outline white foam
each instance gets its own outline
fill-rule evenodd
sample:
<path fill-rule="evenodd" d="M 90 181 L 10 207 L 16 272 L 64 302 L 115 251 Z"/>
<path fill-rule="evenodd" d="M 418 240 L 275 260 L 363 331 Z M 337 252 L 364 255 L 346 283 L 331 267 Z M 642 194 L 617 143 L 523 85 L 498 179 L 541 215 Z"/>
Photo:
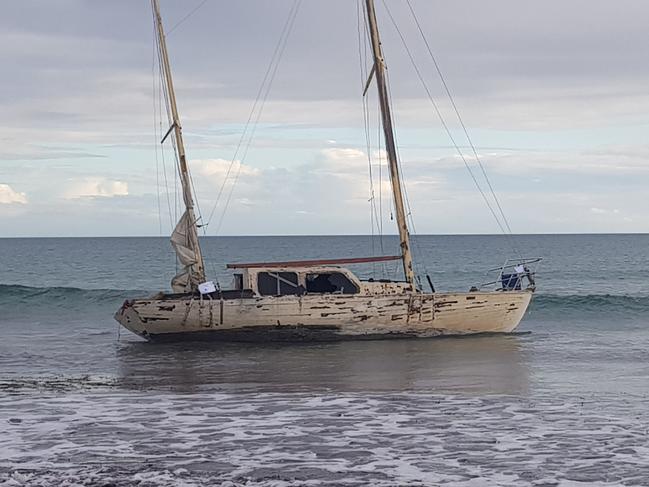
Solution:
<path fill-rule="evenodd" d="M 436 396 L 424 394 L 207 394 L 162 394 L 150 392 L 104 391 L 92 393 L 0 395 L 0 424 L 4 430 L 0 450 L 0 486 L 31 485 L 87 485 L 86 479 L 148 485 L 208 485 L 225 481 L 265 486 L 394 484 L 471 486 L 484 485 L 523 486 L 546 482 L 567 486 L 588 485 L 617 485 L 649 483 L 648 444 L 649 415 L 641 400 L 624 402 L 615 397 L 579 398 L 545 398 Z"/>

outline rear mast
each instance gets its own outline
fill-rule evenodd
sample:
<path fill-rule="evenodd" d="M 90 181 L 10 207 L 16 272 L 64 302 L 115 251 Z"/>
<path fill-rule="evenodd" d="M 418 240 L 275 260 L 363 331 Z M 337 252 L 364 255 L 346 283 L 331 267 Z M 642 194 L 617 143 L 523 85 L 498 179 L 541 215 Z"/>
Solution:
<path fill-rule="evenodd" d="M 366 0 L 366 10 L 369 27 L 374 59 L 374 67 L 372 71 L 375 75 L 382 118 L 382 123 L 389 166 L 398 227 L 405 279 L 411 284 L 413 290 L 417 289 L 411 251 L 409 233 L 399 170 L 393 126 L 385 73 L 385 66 L 377 24 L 375 9 L 373 0 Z"/>
<path fill-rule="evenodd" d="M 198 283 L 205 281 L 204 263 L 198 237 L 198 232 L 194 207 L 189 170 L 187 164 L 181 125 L 178 113 L 172 75 L 168 55 L 165 36 L 160 12 L 158 0 L 151 0 L 155 16 L 163 73 L 165 78 L 172 120 L 172 126 L 164 137 L 166 138 L 173 129 L 179 161 L 179 170 L 183 194 L 183 199 L 189 221 L 187 238 L 196 257 L 196 262 L 192 267 L 199 282 L 190 282 L 192 288 L 196 288 Z"/>

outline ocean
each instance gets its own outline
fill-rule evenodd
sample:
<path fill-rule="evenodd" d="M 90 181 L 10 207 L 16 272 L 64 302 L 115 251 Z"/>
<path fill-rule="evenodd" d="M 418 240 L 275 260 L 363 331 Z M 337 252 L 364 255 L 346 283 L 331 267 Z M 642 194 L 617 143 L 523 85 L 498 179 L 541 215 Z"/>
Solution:
<path fill-rule="evenodd" d="M 508 335 L 360 342 L 282 344 L 232 344 L 210 343 L 150 344 L 118 327 L 112 316 L 124 299 L 168 288 L 176 265 L 167 238 L 60 238 L 0 239 L 0 486 L 172 486 L 231 485 L 289 486 L 432 485 L 465 486 L 649 486 L 649 235 L 528 235 L 515 237 L 515 244 L 526 257 L 542 257 L 533 304 L 516 333 Z M 397 237 L 330 236 L 324 237 L 210 237 L 202 240 L 209 275 L 229 285 L 226 262 L 361 256 L 398 253 Z M 416 236 L 415 256 L 420 274 L 428 273 L 438 290 L 466 290 L 485 279 L 484 270 L 501 265 L 513 252 L 503 236 Z M 399 275 L 393 263 L 353 266 L 360 276 Z"/>

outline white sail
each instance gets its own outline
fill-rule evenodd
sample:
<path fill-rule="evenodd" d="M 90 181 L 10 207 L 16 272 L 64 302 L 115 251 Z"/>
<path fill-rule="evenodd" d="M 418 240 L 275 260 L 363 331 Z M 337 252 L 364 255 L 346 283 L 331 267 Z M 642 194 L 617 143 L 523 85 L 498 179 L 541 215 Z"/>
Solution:
<path fill-rule="evenodd" d="M 179 262 L 183 267 L 181 271 L 172 280 L 172 287 L 175 292 L 188 292 L 195 288 L 202 281 L 202 273 L 199 254 L 194 247 L 192 233 L 195 223 L 192 216 L 189 211 L 185 211 L 175 228 L 171 236 L 171 243 L 175 251 Z"/>

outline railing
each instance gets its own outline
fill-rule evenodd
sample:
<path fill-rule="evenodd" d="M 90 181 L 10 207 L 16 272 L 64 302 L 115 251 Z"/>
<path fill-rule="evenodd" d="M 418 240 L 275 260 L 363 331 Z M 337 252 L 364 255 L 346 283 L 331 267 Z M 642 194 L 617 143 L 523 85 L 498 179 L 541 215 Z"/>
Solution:
<path fill-rule="evenodd" d="M 520 258 L 518 259 L 507 259 L 503 265 L 497 268 L 489 269 L 486 273 L 486 282 L 481 283 L 477 288 L 477 290 L 518 291 L 524 289 L 533 291 L 536 287 L 535 277 L 542 258 Z"/>

